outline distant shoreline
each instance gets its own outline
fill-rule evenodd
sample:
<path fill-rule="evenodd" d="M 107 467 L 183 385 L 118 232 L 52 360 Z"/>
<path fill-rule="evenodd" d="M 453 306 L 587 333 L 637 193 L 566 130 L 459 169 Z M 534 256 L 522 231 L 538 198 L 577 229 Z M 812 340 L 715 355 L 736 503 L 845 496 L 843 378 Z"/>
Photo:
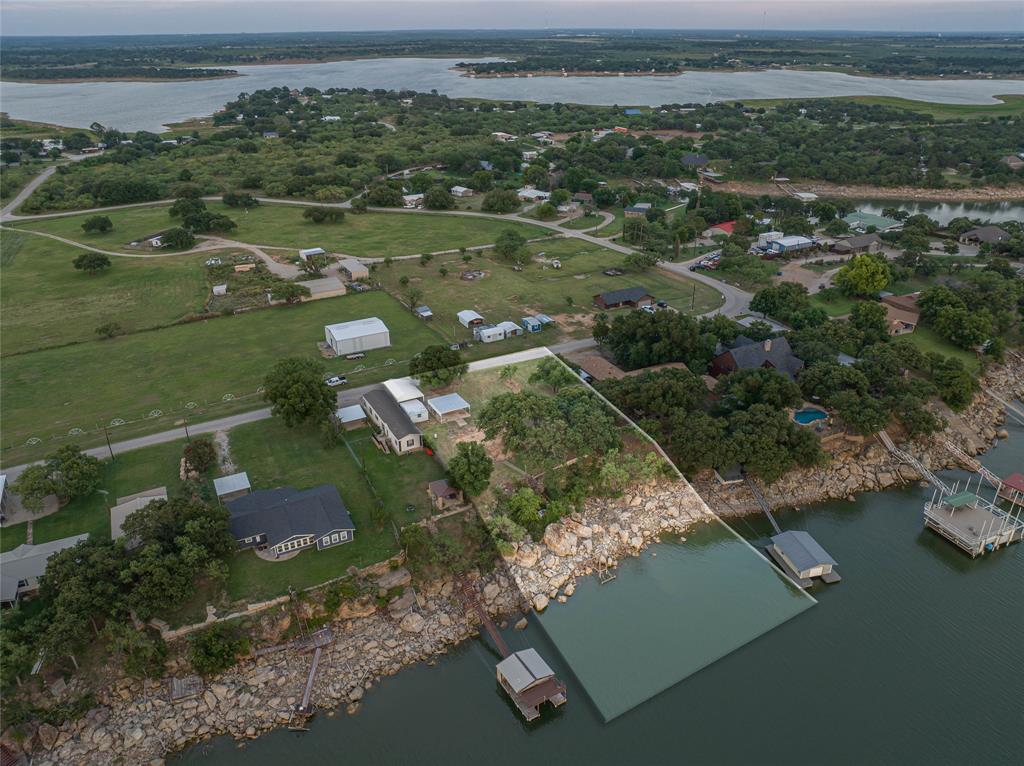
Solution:
<path fill-rule="evenodd" d="M 223 74 L 204 76 L 195 76 L 176 78 L 144 77 L 135 76 L 125 77 L 75 77 L 47 79 L 20 78 L 0 75 L 0 82 L 9 83 L 37 84 L 41 85 L 52 84 L 67 84 L 101 82 L 147 82 L 162 83 L 185 82 L 227 79 L 245 76 L 241 73 L 232 71 Z"/>

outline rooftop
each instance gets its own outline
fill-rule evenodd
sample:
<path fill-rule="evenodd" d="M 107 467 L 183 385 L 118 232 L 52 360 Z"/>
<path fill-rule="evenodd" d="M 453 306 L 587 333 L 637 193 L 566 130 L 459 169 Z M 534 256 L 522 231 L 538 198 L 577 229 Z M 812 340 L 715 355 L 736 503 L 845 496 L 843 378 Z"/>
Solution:
<path fill-rule="evenodd" d="M 214 479 L 214 486 L 217 497 L 221 497 L 227 494 L 243 490 L 247 490 L 251 488 L 250 482 L 246 472 L 238 473 Z"/>
<path fill-rule="evenodd" d="M 347 509 L 336 488 L 328 483 L 314 488 L 300 491 L 290 486 L 271 490 L 260 490 L 228 502 L 226 506 L 230 514 L 229 525 L 233 535 L 239 540 L 266 534 L 268 546 L 273 546 L 298 535 L 311 535 L 318 537 L 334 530 L 354 530 L 355 528 Z"/>
<path fill-rule="evenodd" d="M 416 399 L 422 399 L 424 395 L 412 378 L 408 377 L 392 379 L 384 381 L 383 385 L 386 389 L 397 402 L 401 403 Z"/>
<path fill-rule="evenodd" d="M 836 566 L 837 562 L 817 543 L 809 533 L 799 530 L 783 532 L 770 538 L 774 544 L 790 560 L 799 572 L 823 564 L 829 564 Z"/>
<path fill-rule="evenodd" d="M 414 424 L 408 414 L 391 395 L 387 390 L 382 387 L 370 391 L 363 395 L 364 400 L 386 424 L 395 438 L 401 439 L 407 436 L 420 433 L 419 429 Z"/>
<path fill-rule="evenodd" d="M 598 295 L 601 300 L 607 304 L 611 304 L 636 301 L 646 297 L 652 297 L 648 291 L 642 287 L 631 287 L 606 292 Z"/>
<path fill-rule="evenodd" d="M 738 369 L 749 369 L 769 366 L 791 378 L 804 367 L 804 363 L 794 355 L 788 341 L 784 336 L 760 343 L 755 343 L 731 349 L 725 353 L 731 355 Z"/>
<path fill-rule="evenodd" d="M 444 395 L 428 399 L 428 404 L 431 409 L 441 415 L 447 414 L 453 412 L 470 409 L 470 403 L 457 393 Z"/>
<path fill-rule="evenodd" d="M 19 581 L 42 576 L 45 572 L 48 560 L 52 555 L 88 539 L 88 533 L 35 545 L 23 544 L 5 553 L 0 554 L 0 601 L 8 602 L 14 600 L 17 596 Z"/>
<path fill-rule="evenodd" d="M 371 317 L 362 319 L 328 325 L 324 327 L 335 341 L 349 340 L 383 332 L 388 332 L 388 328 L 382 320 L 376 317 Z"/>
<path fill-rule="evenodd" d="M 505 678 L 509 685 L 515 692 L 519 693 L 534 684 L 547 678 L 554 676 L 554 672 L 533 648 L 529 648 L 511 654 L 497 665 L 498 672 Z"/>

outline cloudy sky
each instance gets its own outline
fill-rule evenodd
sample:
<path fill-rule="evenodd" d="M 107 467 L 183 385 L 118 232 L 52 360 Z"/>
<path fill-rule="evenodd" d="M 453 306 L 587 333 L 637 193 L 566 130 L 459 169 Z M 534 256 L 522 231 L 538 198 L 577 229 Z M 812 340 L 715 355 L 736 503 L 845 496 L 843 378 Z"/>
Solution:
<path fill-rule="evenodd" d="M 246 0 L 4 0 L 0 6 L 0 27 L 5 35 L 80 35 L 109 34 L 414 29 L 490 29 L 570 27 L 786 30 L 850 30 L 908 32 L 1024 32 L 1024 0 L 714 0 L 500 0 Z"/>

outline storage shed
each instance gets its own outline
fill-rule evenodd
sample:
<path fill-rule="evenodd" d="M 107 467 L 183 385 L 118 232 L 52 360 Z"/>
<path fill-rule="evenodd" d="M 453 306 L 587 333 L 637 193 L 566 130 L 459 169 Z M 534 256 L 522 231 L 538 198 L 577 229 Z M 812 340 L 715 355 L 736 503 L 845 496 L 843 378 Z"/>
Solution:
<path fill-rule="evenodd" d="M 376 317 L 370 317 L 362 319 L 334 324 L 325 326 L 325 337 L 327 342 L 338 356 L 391 346 L 389 331 L 383 321 Z"/>
<path fill-rule="evenodd" d="M 814 577 L 819 577 L 831 573 L 833 568 L 837 563 L 813 538 L 810 534 L 804 531 L 796 530 L 779 533 L 771 538 L 774 550 L 793 571 L 799 578 L 808 579 Z"/>
<path fill-rule="evenodd" d="M 309 297 L 302 298 L 303 301 L 309 301 L 342 296 L 346 294 L 346 289 L 343 283 L 337 277 L 329 276 L 316 279 L 300 281 L 298 284 L 307 288 L 310 292 Z"/>
<path fill-rule="evenodd" d="M 543 326 L 539 320 L 534 317 L 523 317 L 521 321 L 526 331 L 531 333 L 540 332 L 543 328 Z"/>
<path fill-rule="evenodd" d="M 462 310 L 457 313 L 458 320 L 463 326 L 468 328 L 478 326 L 483 324 L 484 320 L 483 316 L 473 310 Z"/>
<path fill-rule="evenodd" d="M 309 257 L 317 255 L 323 255 L 327 253 L 322 247 L 315 247 L 313 248 L 299 249 L 299 257 L 304 261 L 308 259 Z"/>
<path fill-rule="evenodd" d="M 361 427 L 365 425 L 367 418 L 366 413 L 358 403 L 350 406 L 343 407 L 336 410 L 335 417 L 342 426 L 347 429 L 353 429 Z"/>
<path fill-rule="evenodd" d="M 511 321 L 503 321 L 495 327 L 503 332 L 505 338 L 519 336 L 524 334 L 524 329 L 519 325 Z"/>
<path fill-rule="evenodd" d="M 453 393 L 428 399 L 427 404 L 428 408 L 434 413 L 439 421 L 443 422 L 446 415 L 455 415 L 459 413 L 469 414 L 471 407 L 470 403 L 457 393 Z"/>
<path fill-rule="evenodd" d="M 217 498 L 222 501 L 227 501 L 247 494 L 251 491 L 251 486 L 246 472 L 240 472 L 238 473 L 214 479 L 214 487 Z"/>
<path fill-rule="evenodd" d="M 483 343 L 489 343 L 504 340 L 506 336 L 504 330 L 497 326 L 489 325 L 479 325 L 474 328 L 474 339 Z"/>
<path fill-rule="evenodd" d="M 355 259 L 344 259 L 339 262 L 339 269 L 343 276 L 349 281 L 355 281 L 369 278 L 369 270 L 366 265 Z"/>

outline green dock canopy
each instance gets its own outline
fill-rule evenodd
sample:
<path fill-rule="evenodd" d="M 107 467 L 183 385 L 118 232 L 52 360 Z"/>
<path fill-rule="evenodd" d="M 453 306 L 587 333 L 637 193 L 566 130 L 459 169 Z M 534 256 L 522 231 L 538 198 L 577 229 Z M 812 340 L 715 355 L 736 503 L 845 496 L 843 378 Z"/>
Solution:
<path fill-rule="evenodd" d="M 965 491 L 952 495 L 951 495 L 944 499 L 944 503 L 954 508 L 960 508 L 969 505 L 975 505 L 979 498 L 973 493 Z"/>

